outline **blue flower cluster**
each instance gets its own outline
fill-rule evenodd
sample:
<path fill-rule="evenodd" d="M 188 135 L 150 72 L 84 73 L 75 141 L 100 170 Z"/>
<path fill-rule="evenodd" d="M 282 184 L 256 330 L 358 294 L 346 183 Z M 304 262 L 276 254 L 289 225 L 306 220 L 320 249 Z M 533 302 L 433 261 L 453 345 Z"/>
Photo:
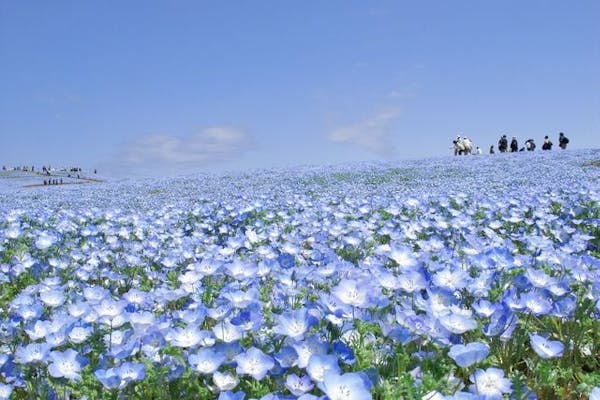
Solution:
<path fill-rule="evenodd" d="M 320 168 L 313 167 L 218 176 L 208 175 L 162 180 L 130 180 L 58 190 L 3 188 L 0 209 L 0 398 L 101 398 L 104 392 L 121 397 L 176 398 L 344 400 L 389 399 L 410 394 L 428 399 L 458 399 L 547 398 L 548 394 L 599 397 L 600 321 L 600 169 L 595 166 L 600 152 L 591 150 L 479 158 L 452 158 Z M 553 373 L 570 368 L 579 372 L 572 375 Z"/>

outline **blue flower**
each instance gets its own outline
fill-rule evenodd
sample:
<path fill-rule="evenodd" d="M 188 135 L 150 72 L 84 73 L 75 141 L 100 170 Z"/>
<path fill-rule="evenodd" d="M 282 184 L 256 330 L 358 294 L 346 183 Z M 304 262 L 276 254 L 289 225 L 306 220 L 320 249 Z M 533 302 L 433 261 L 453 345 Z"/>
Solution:
<path fill-rule="evenodd" d="M 331 371 L 337 373 L 337 374 L 341 373 L 341 368 L 339 367 L 337 357 L 334 355 L 327 354 L 325 355 L 315 354 L 310 357 L 307 367 L 306 366 L 306 371 L 313 381 L 318 382 L 322 382 L 326 373 Z"/>
<path fill-rule="evenodd" d="M 227 371 L 223 372 L 215 371 L 212 376 L 212 380 L 216 387 L 221 391 L 226 391 L 231 390 L 237 386 L 239 382 L 239 378 L 232 373 L 233 372 Z"/>
<path fill-rule="evenodd" d="M 193 353 L 188 356 L 188 360 L 192 368 L 196 371 L 208 375 L 214 373 L 226 359 L 225 355 L 221 352 L 217 352 L 211 348 L 201 348 L 197 353 Z"/>
<path fill-rule="evenodd" d="M 599 388 L 598 386 L 593 388 L 589 395 L 589 400 L 600 400 L 600 386 Z"/>
<path fill-rule="evenodd" d="M 563 356 L 562 355 L 565 346 L 559 341 L 551 341 L 541 336 L 536 334 L 530 333 L 530 343 L 534 351 L 541 357 L 546 359 Z"/>
<path fill-rule="evenodd" d="M 286 377 L 285 386 L 292 394 L 296 396 L 300 396 L 313 389 L 314 385 L 311 380 L 309 376 L 305 376 L 299 377 L 295 374 L 291 374 Z"/>
<path fill-rule="evenodd" d="M 29 344 L 18 348 L 15 354 L 17 362 L 21 364 L 37 363 L 46 362 L 49 354 L 52 348 L 49 344 L 45 343 L 31 343 Z"/>
<path fill-rule="evenodd" d="M 502 400 L 505 394 L 510 394 L 512 391 L 512 384 L 510 380 L 504 377 L 504 372 L 500 369 L 491 367 L 486 370 L 478 369 L 469 377 L 472 384 L 469 389 L 474 393 L 482 396 L 486 400 Z"/>
<path fill-rule="evenodd" d="M 0 382 L 0 400 L 9 400 L 10 396 L 13 391 L 13 386 L 6 384 Z"/>
<path fill-rule="evenodd" d="M 526 293 L 521 296 L 521 302 L 526 308 L 532 314 L 536 316 L 545 315 L 549 313 L 552 309 L 552 304 L 549 300 L 546 294 L 539 290 L 533 290 L 527 293 Z"/>
<path fill-rule="evenodd" d="M 320 387 L 330 400 L 368 400 L 373 398 L 370 392 L 370 385 L 367 379 L 362 376 L 358 373 L 347 373 L 340 375 L 332 371 L 328 371 L 325 375 L 322 383 Z"/>
<path fill-rule="evenodd" d="M 490 349 L 487 344 L 480 342 L 473 342 L 466 345 L 459 344 L 452 346 L 448 354 L 459 366 L 465 368 L 470 366 L 485 359 L 489 353 Z"/>
<path fill-rule="evenodd" d="M 119 388 L 123 388 L 131 382 L 143 380 L 145 377 L 145 364 L 141 363 L 125 362 L 119 366 L 115 368 L 115 374 L 119 377 L 120 381 Z"/>
<path fill-rule="evenodd" d="M 237 362 L 236 373 L 250 375 L 257 380 L 262 380 L 266 375 L 270 369 L 274 367 L 275 363 L 272 357 L 268 356 L 259 349 L 254 347 L 252 347 L 245 352 L 235 357 L 235 361 Z"/>
<path fill-rule="evenodd" d="M 105 388 L 110 389 L 115 389 L 119 387 L 120 383 L 120 379 L 116 373 L 115 368 L 110 368 L 108 369 L 99 369 L 94 372 L 94 374 L 98 380 Z"/>
<path fill-rule="evenodd" d="M 238 392 L 224 391 L 219 394 L 219 396 L 217 400 L 243 400 L 245 397 L 245 393 L 240 391 Z"/>
<path fill-rule="evenodd" d="M 461 314 L 454 312 L 440 317 L 439 320 L 443 327 L 449 331 L 455 334 L 462 334 L 466 332 L 477 328 L 477 324 L 475 320 L 470 317 L 465 316 Z"/>
<path fill-rule="evenodd" d="M 272 330 L 276 333 L 287 336 L 295 340 L 302 340 L 307 330 L 318 323 L 316 317 L 312 316 L 306 308 L 299 309 L 286 312 L 281 315 L 276 316 L 277 323 Z"/>
<path fill-rule="evenodd" d="M 81 377 L 79 373 L 83 367 L 86 361 L 74 349 L 68 349 L 63 352 L 58 351 L 54 351 L 49 354 L 49 359 L 50 363 L 48 367 L 48 371 L 51 376 L 57 378 L 64 378 L 77 381 L 81 379 Z"/>
<path fill-rule="evenodd" d="M 333 351 L 336 355 L 344 364 L 351 365 L 355 364 L 355 356 L 353 350 L 347 345 L 343 341 L 338 340 L 333 343 Z"/>
<path fill-rule="evenodd" d="M 359 280 L 361 281 L 346 279 L 342 279 L 338 285 L 331 290 L 331 293 L 342 303 L 353 307 L 366 308 L 372 305 L 371 297 L 373 289 L 367 280 Z"/>

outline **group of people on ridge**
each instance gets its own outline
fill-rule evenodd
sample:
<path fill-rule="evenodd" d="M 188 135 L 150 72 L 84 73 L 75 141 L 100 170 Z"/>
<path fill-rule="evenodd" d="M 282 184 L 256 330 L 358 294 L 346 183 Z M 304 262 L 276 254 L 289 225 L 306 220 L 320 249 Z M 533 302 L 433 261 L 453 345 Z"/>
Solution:
<path fill-rule="evenodd" d="M 523 147 L 519 149 L 517 138 L 513 136 L 510 143 L 510 152 L 525 151 L 533 151 L 537 148 L 533 138 L 527 139 Z M 509 148 L 507 137 L 507 135 L 502 135 L 498 142 L 498 149 L 500 153 L 508 152 Z M 563 132 L 560 132 L 558 140 L 559 142 L 559 147 L 564 150 L 569 142 L 569 139 L 565 136 Z M 542 150 L 551 150 L 553 145 L 552 141 L 551 141 L 547 135 L 546 135 L 542 146 Z M 494 154 L 494 147 L 493 144 L 490 148 L 490 154 Z"/>
<path fill-rule="evenodd" d="M 534 151 L 536 148 L 535 140 L 530 138 L 526 140 L 523 147 L 519 148 L 519 146 L 517 138 L 513 136 L 509 144 L 506 133 L 500 137 L 498 144 L 498 150 L 500 153 L 526 151 Z M 473 150 L 473 145 L 470 139 L 459 135 L 453 142 L 454 154 L 459 155 L 478 154 L 482 154 L 481 149 L 477 146 L 475 150 Z M 563 132 L 560 131 L 558 141 L 559 147 L 564 150 L 569 142 L 569 139 L 565 136 Z M 552 142 L 546 134 L 542 146 L 542 150 L 551 150 L 553 145 Z M 494 145 L 490 145 L 489 154 L 495 154 Z"/>

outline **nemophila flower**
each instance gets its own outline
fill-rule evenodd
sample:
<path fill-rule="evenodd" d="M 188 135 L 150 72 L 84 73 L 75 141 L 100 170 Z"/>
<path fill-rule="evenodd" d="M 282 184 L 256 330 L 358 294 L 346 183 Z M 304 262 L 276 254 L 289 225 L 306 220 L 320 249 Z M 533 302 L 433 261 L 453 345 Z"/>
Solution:
<path fill-rule="evenodd" d="M 100 303 L 104 299 L 110 297 L 110 291 L 109 291 L 101 286 L 88 286 L 83 289 L 83 295 L 86 300 L 91 304 L 95 304 Z"/>
<path fill-rule="evenodd" d="M 327 354 L 328 349 L 329 345 L 325 342 L 320 339 L 317 335 L 312 335 L 304 340 L 296 342 L 292 346 L 296 351 L 298 356 L 297 363 L 298 368 L 306 368 L 307 365 L 311 356 L 317 354 Z"/>
<path fill-rule="evenodd" d="M 452 346 L 448 354 L 450 358 L 454 360 L 458 366 L 465 368 L 470 366 L 485 359 L 489 353 L 490 350 L 489 345 L 481 342 L 474 342 L 464 345 L 458 344 Z"/>
<path fill-rule="evenodd" d="M 339 374 L 341 372 L 341 368 L 339 367 L 337 358 L 335 355 L 327 354 L 315 354 L 310 357 L 306 370 L 308 374 L 314 382 L 322 382 L 324 378 L 325 372 L 331 371 Z"/>
<path fill-rule="evenodd" d="M 243 309 L 250 305 L 251 303 L 259 301 L 259 292 L 254 288 L 252 288 L 247 291 L 235 290 L 229 291 L 225 293 L 222 293 L 222 297 L 230 301 L 232 306 L 235 308 Z"/>
<path fill-rule="evenodd" d="M 391 244 L 389 253 L 388 257 L 396 262 L 400 267 L 405 268 L 410 268 L 414 267 L 418 264 L 418 260 L 414 256 L 412 249 L 401 245 Z"/>
<path fill-rule="evenodd" d="M 261 309 L 258 303 L 254 303 L 247 308 L 243 310 L 238 311 L 238 313 L 231 318 L 230 322 L 234 325 L 238 326 L 244 331 L 258 331 L 261 326 L 263 317 Z"/>
<path fill-rule="evenodd" d="M 404 271 L 398 276 L 397 281 L 398 288 L 408 293 L 412 293 L 426 288 L 428 284 L 427 280 L 422 273 L 418 271 L 413 269 L 408 270 Z"/>
<path fill-rule="evenodd" d="M 115 389 L 119 387 L 121 382 L 120 378 L 117 374 L 115 368 L 110 368 L 106 369 L 99 369 L 94 372 L 95 376 L 102 385 L 107 389 Z"/>
<path fill-rule="evenodd" d="M 18 305 L 15 310 L 15 314 L 22 318 L 26 322 L 36 320 L 40 318 L 43 312 L 43 308 L 41 304 L 35 303 L 37 304 L 23 305 Z"/>
<path fill-rule="evenodd" d="M 346 279 L 342 279 L 331 291 L 332 294 L 344 304 L 355 307 L 366 308 L 372 304 L 371 297 L 373 287 L 365 280 L 359 280 L 361 281 Z"/>
<path fill-rule="evenodd" d="M 149 306 L 151 302 L 150 295 L 146 292 L 144 292 L 134 288 L 132 288 L 122 296 L 125 301 L 136 306 L 136 309 L 143 308 Z"/>
<path fill-rule="evenodd" d="M 42 250 L 46 250 L 57 242 L 57 237 L 54 235 L 44 232 L 43 232 L 36 238 L 35 243 L 36 248 Z"/>
<path fill-rule="evenodd" d="M 445 329 L 455 334 L 462 334 L 466 332 L 477 328 L 477 324 L 475 320 L 470 317 L 466 316 L 453 312 L 452 313 L 439 317 L 439 321 Z"/>
<path fill-rule="evenodd" d="M 368 400 L 373 398 L 370 392 L 371 386 L 366 378 L 365 378 L 358 373 L 347 373 L 340 375 L 334 372 L 329 372 L 325 374 L 323 381 L 320 386 L 322 390 L 330 400 Z"/>
<path fill-rule="evenodd" d="M 68 335 L 68 338 L 71 343 L 78 344 L 84 343 L 91 335 L 93 331 L 90 326 L 77 326 L 72 328 Z"/>
<path fill-rule="evenodd" d="M 91 312 L 91 307 L 85 302 L 78 298 L 75 302 L 71 303 L 67 306 L 68 313 L 73 317 L 75 318 L 79 318 L 88 314 Z"/>
<path fill-rule="evenodd" d="M 533 286 L 537 288 L 546 288 L 556 283 L 557 279 L 548 275 L 542 270 L 531 268 L 527 268 L 525 271 L 525 276 L 531 284 Z"/>
<path fill-rule="evenodd" d="M 257 272 L 257 265 L 249 263 L 244 263 L 240 261 L 234 261 L 234 262 L 226 264 L 223 267 L 226 274 L 232 277 L 237 280 L 241 280 L 248 279 L 255 277 Z"/>
<path fill-rule="evenodd" d="M 202 348 L 195 353 L 189 354 L 188 359 L 190 365 L 194 371 L 204 374 L 211 374 L 215 372 L 221 365 L 226 359 L 225 354 L 218 352 L 211 348 Z"/>
<path fill-rule="evenodd" d="M 237 392 L 226 391 L 222 391 L 219 395 L 218 399 L 216 400 L 244 400 L 245 396 L 245 393 L 241 391 Z"/>
<path fill-rule="evenodd" d="M 6 384 L 0 382 L 0 400 L 9 400 L 10 397 L 13 391 L 13 386 Z"/>
<path fill-rule="evenodd" d="M 239 383 L 239 378 L 230 371 L 218 372 L 220 371 L 215 371 L 212 376 L 212 380 L 216 387 L 221 391 L 226 391 L 234 389 Z"/>
<path fill-rule="evenodd" d="M 115 374 L 120 379 L 119 388 L 123 388 L 131 382 L 143 380 L 145 377 L 145 364 L 141 363 L 125 362 L 119 366 L 114 369 Z"/>
<path fill-rule="evenodd" d="M 45 343 L 30 343 L 29 345 L 23 346 L 18 347 L 15 354 L 16 361 L 21 364 L 37 363 L 46 362 L 49 354 L 52 348 L 49 344 Z"/>
<path fill-rule="evenodd" d="M 468 274 L 461 269 L 455 268 L 445 268 L 433 274 L 432 279 L 432 283 L 437 286 L 454 291 L 462 289 L 468 285 L 470 278 Z"/>
<path fill-rule="evenodd" d="M 530 343 L 534 351 L 542 358 L 547 359 L 557 357 L 561 357 L 564 349 L 564 345 L 559 341 L 552 341 L 548 340 L 542 336 L 530 332 Z"/>
<path fill-rule="evenodd" d="M 173 346 L 186 348 L 193 347 L 210 338 L 212 336 L 206 331 L 201 330 L 194 326 L 188 326 L 181 328 L 177 327 L 172 329 L 166 334 L 166 338 Z"/>
<path fill-rule="evenodd" d="M 213 327 L 212 331 L 216 339 L 220 340 L 227 343 L 233 342 L 239 340 L 243 337 L 244 331 L 241 327 L 238 326 L 226 321 L 222 321 Z"/>
<path fill-rule="evenodd" d="M 51 307 L 58 307 L 62 305 L 65 301 L 66 297 L 63 290 L 59 289 L 51 289 L 49 290 L 45 290 L 40 292 L 39 296 L 42 301 L 46 306 Z"/>
<path fill-rule="evenodd" d="M 589 395 L 589 400 L 600 400 L 600 387 L 598 386 L 597 386 L 593 388 Z"/>
<path fill-rule="evenodd" d="M 187 309 L 181 310 L 177 310 L 173 312 L 174 319 L 178 319 L 189 325 L 201 325 L 206 315 L 206 311 L 202 305 L 194 302 L 189 305 Z"/>
<path fill-rule="evenodd" d="M 159 350 L 163 348 L 166 344 L 166 340 L 162 333 L 156 330 L 154 331 L 146 332 L 141 338 L 141 350 L 147 357 L 151 359 L 158 354 Z"/>
<path fill-rule="evenodd" d="M 333 343 L 333 351 L 334 353 L 340 361 L 347 365 L 353 365 L 355 361 L 355 356 L 353 351 L 350 347 L 340 340 L 338 340 Z"/>
<path fill-rule="evenodd" d="M 108 299 L 104 299 L 98 304 L 94 306 L 94 310 L 98 315 L 98 321 L 111 327 L 112 328 L 117 328 L 129 321 L 127 319 L 128 315 L 125 311 L 126 302 L 116 300 Z"/>
<path fill-rule="evenodd" d="M 27 334 L 32 341 L 36 341 L 43 338 L 50 333 L 50 322 L 45 320 L 38 320 L 32 325 L 28 326 L 24 329 Z"/>
<path fill-rule="evenodd" d="M 273 332 L 289 337 L 295 340 L 302 340 L 307 331 L 318 322 L 316 318 L 310 314 L 308 309 L 304 308 L 289 311 L 277 316 L 276 317 L 277 324 L 273 328 Z"/>
<path fill-rule="evenodd" d="M 488 318 L 492 316 L 496 312 L 502 309 L 501 305 L 495 303 L 491 303 L 490 300 L 482 299 L 477 302 L 473 303 L 472 307 L 477 314 L 484 317 Z"/>
<path fill-rule="evenodd" d="M 426 289 L 425 296 L 416 296 L 414 300 L 417 307 L 433 317 L 438 317 L 442 315 L 448 314 L 449 307 L 458 303 L 458 299 L 447 289 L 435 287 L 437 288 L 430 288 Z"/>
<path fill-rule="evenodd" d="M 216 307 L 206 309 L 207 316 L 217 321 L 223 320 L 225 318 L 230 315 L 233 309 L 231 303 L 227 301 L 222 300 L 222 302 L 217 303 Z"/>
<path fill-rule="evenodd" d="M 497 280 L 498 278 L 496 271 L 483 271 L 475 278 L 470 279 L 468 286 L 466 288 L 469 293 L 477 298 L 487 297 L 490 291 L 493 286 L 493 282 Z"/>
<path fill-rule="evenodd" d="M 49 354 L 49 360 L 48 371 L 51 376 L 57 378 L 65 378 L 71 380 L 81 380 L 80 372 L 86 362 L 86 360 L 82 357 L 74 349 L 68 349 L 63 352 L 59 351 L 54 351 Z"/>
<path fill-rule="evenodd" d="M 507 307 L 513 311 L 522 311 L 525 307 L 515 288 L 510 286 L 504 293 L 502 297 L 502 301 Z"/>
<path fill-rule="evenodd" d="M 309 376 L 304 376 L 300 377 L 295 374 L 291 374 L 286 377 L 285 386 L 294 396 L 300 396 L 313 389 L 314 385 L 311 380 Z"/>
<path fill-rule="evenodd" d="M 497 368 L 490 367 L 487 370 L 477 369 L 469 378 L 472 384 L 469 388 L 472 393 L 483 396 L 485 400 L 503 399 L 504 394 L 510 394 L 512 391 L 512 385 L 510 380 L 504 377 L 504 371 Z"/>
<path fill-rule="evenodd" d="M 235 361 L 237 362 L 236 373 L 244 375 L 250 375 L 257 380 L 262 380 L 268 372 L 275 364 L 273 358 L 265 354 L 259 349 L 255 347 L 251 347 L 245 352 L 235 357 Z"/>
<path fill-rule="evenodd" d="M 296 350 L 291 346 L 283 346 L 279 352 L 272 355 L 282 368 L 289 368 L 296 365 L 298 360 L 298 354 Z"/>
<path fill-rule="evenodd" d="M 572 317 L 577 307 L 577 299 L 575 295 L 569 295 L 559 299 L 554 302 L 552 310 L 550 314 L 558 317 L 568 319 Z"/>
<path fill-rule="evenodd" d="M 521 303 L 525 306 L 527 311 L 536 316 L 545 315 L 549 313 L 552 309 L 552 304 L 548 298 L 547 294 L 539 290 L 533 290 L 526 293 L 521 296 Z"/>

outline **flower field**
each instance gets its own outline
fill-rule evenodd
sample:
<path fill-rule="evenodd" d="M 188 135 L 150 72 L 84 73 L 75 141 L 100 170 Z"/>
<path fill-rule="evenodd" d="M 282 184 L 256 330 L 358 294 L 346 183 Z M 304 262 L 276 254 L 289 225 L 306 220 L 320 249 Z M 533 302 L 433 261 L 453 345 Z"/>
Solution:
<path fill-rule="evenodd" d="M 25 189 L 0 181 L 0 399 L 328 399 L 333 400 L 394 399 L 600 399 L 600 150 L 509 154 L 288 169 L 161 179 L 123 179 L 100 184 Z"/>

